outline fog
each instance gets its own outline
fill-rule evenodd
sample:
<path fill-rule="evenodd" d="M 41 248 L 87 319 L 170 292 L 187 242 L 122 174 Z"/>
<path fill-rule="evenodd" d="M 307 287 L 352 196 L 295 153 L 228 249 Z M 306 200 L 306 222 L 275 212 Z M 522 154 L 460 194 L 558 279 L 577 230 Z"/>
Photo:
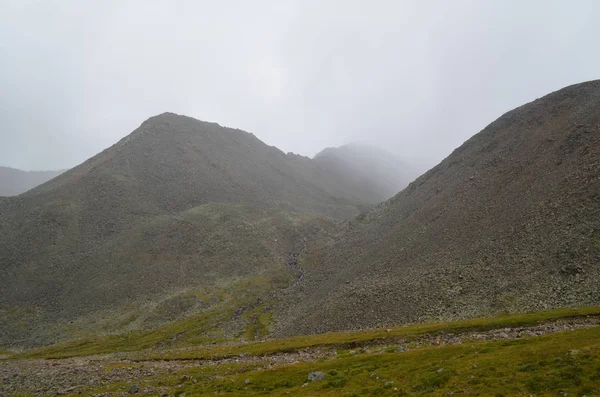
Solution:
<path fill-rule="evenodd" d="M 380 145 L 422 170 L 435 164 L 472 135 L 506 111 L 569 84 L 600 78 L 600 2 L 594 1 L 331 1 L 48 1 L 0 0 L 0 164 L 28 170 L 70 168 L 116 142 L 152 115 L 170 111 L 252 132 L 266 143 L 310 157 L 322 149 L 359 140 Z"/>

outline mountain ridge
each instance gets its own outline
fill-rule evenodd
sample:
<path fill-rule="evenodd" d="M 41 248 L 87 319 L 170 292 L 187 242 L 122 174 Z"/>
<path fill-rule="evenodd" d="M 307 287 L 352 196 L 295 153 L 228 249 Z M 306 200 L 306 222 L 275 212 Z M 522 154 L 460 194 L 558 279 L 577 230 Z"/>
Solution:
<path fill-rule="evenodd" d="M 257 279 L 268 285 L 281 286 L 283 280 L 295 276 L 295 267 L 287 265 L 288 257 L 299 252 L 314 239 L 330 230 L 337 221 L 353 216 L 372 204 L 354 196 L 352 186 L 336 180 L 308 158 L 285 153 L 260 141 L 254 134 L 170 113 L 163 113 L 145 121 L 134 131 L 110 147 L 58 177 L 14 198 L 0 201 L 0 245 L 6 248 L 0 252 L 0 321 L 9 325 L 0 335 L 0 343 L 24 335 L 38 343 L 53 341 L 61 332 L 58 323 L 71 324 L 89 313 L 116 318 L 123 306 L 140 304 L 143 315 L 135 324 L 142 325 L 159 316 L 155 312 L 162 302 L 194 300 L 190 307 L 209 309 L 224 304 L 215 295 L 208 306 L 189 297 L 203 294 L 193 289 L 216 291 L 211 286 L 221 283 L 230 292 L 242 279 L 253 285 Z M 31 323 L 28 327 L 20 328 L 19 323 Z"/>
<path fill-rule="evenodd" d="M 46 171 L 26 171 L 9 167 L 0 166 L 0 196 L 17 196 L 48 181 L 65 172 L 65 170 L 60 170 L 54 171 L 50 170 Z"/>
<path fill-rule="evenodd" d="M 290 292 L 277 326 L 279 336 L 372 327 L 437 319 L 449 319 L 599 302 L 600 297 L 595 286 L 599 279 L 600 247 L 599 240 L 600 176 L 600 81 L 592 81 L 564 88 L 504 114 L 455 150 L 445 159 L 388 201 L 350 221 L 333 237 L 314 248 L 312 254 L 305 257 L 307 269 L 305 281 Z"/>
<path fill-rule="evenodd" d="M 190 333 L 201 341 L 261 338 L 366 328 L 432 320 L 445 320 L 599 302 L 600 223 L 600 80 L 567 87 L 505 113 L 387 201 L 380 204 L 332 166 L 268 146 L 249 133 L 169 113 L 150 118 L 128 136 L 74 169 L 20 196 L 0 199 L 0 268 L 0 323 L 0 344 L 42 345 L 87 333 L 120 332 L 158 326 L 188 317 L 203 324 Z"/>

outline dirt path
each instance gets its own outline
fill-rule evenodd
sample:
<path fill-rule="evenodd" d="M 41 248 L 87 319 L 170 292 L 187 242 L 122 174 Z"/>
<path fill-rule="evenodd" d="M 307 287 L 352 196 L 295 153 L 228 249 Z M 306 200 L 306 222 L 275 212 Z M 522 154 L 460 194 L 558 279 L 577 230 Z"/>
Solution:
<path fill-rule="evenodd" d="M 279 353 L 263 356 L 239 356 L 214 360 L 133 361 L 135 354 L 116 354 L 53 360 L 0 360 L 0 396 L 11 396 L 20 393 L 31 394 L 35 396 L 53 396 L 90 390 L 111 383 L 124 381 L 132 384 L 141 383 L 141 380 L 167 374 L 178 374 L 192 368 L 230 363 L 252 364 L 260 368 L 269 368 L 282 365 L 334 358 L 337 354 L 334 348 L 317 347 L 303 349 L 295 352 Z M 408 340 L 398 339 L 368 344 L 348 353 L 352 354 L 388 352 L 392 348 L 399 353 L 432 345 L 451 345 L 474 340 L 509 340 L 592 327 L 600 325 L 600 316 L 585 317 L 555 320 L 544 324 L 527 327 L 504 328 L 481 332 L 447 333 L 436 336 L 424 335 Z M 154 395 L 168 395 L 165 388 L 155 390 L 139 390 L 140 395 L 148 392 Z"/>

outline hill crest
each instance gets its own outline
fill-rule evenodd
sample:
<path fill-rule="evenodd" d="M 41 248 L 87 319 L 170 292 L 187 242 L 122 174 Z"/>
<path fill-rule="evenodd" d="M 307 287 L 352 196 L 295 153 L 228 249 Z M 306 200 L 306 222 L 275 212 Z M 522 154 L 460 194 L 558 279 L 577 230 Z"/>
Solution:
<path fill-rule="evenodd" d="M 593 304 L 600 301 L 598 289 L 594 287 L 600 280 L 600 179 L 600 79 L 567 87 L 506 113 L 463 144 L 445 159 L 388 201 L 348 222 L 339 233 L 318 245 L 306 256 L 307 272 L 302 284 L 291 290 L 278 326 L 282 334 L 310 333 L 380 326 L 433 319 L 450 319 L 563 306 Z"/>

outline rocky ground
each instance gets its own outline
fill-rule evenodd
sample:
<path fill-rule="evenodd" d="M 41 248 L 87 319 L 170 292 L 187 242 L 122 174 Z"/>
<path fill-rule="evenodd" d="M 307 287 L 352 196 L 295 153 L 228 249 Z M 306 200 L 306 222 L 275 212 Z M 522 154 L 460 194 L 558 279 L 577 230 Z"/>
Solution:
<path fill-rule="evenodd" d="M 335 358 L 338 353 L 337 349 L 324 347 L 314 347 L 291 352 L 284 352 L 261 356 L 247 356 L 243 355 L 219 359 L 152 361 L 136 360 L 136 353 L 120 353 L 55 360 L 12 360 L 5 358 L 0 361 L 0 395 L 5 396 L 27 395 L 42 396 L 53 396 L 76 393 L 81 393 L 109 384 L 120 382 L 126 383 L 130 394 L 155 395 L 165 396 L 172 395 L 177 391 L 164 387 L 151 388 L 143 386 L 144 380 L 164 375 L 181 376 L 183 381 L 195 381 L 180 373 L 195 367 L 212 366 L 232 363 L 253 365 L 263 369 L 289 364 Z M 481 332 L 445 333 L 438 335 L 424 335 L 408 339 L 388 340 L 370 343 L 345 353 L 349 354 L 358 354 L 388 352 L 392 349 L 398 353 L 431 345 L 449 345 L 476 340 L 510 340 L 598 326 L 600 322 L 600 316 L 590 316 L 557 320 L 534 326 L 497 329 Z"/>

